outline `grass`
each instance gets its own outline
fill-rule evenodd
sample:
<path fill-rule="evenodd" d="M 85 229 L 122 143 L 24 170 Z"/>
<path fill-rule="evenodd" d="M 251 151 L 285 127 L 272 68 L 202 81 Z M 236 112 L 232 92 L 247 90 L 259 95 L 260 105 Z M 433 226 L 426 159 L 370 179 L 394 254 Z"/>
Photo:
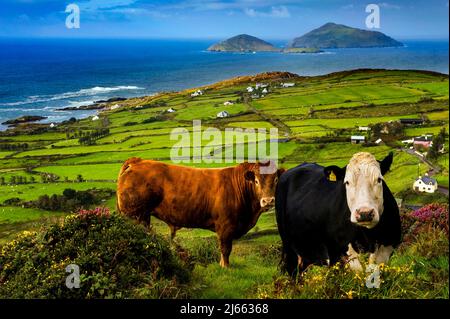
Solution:
<path fill-rule="evenodd" d="M 390 171 L 384 178 L 395 196 L 410 188 L 418 173 L 418 159 L 389 145 L 366 147 L 336 140 L 324 143 L 317 139 L 340 129 L 345 129 L 341 138 L 346 138 L 355 133 L 355 127 L 419 116 L 423 113 L 431 120 L 430 126 L 405 128 L 405 138 L 430 132 L 436 134 L 443 125 L 448 129 L 448 77 L 412 71 L 360 71 L 338 73 L 333 75 L 295 79 L 296 86 L 291 88 L 273 88 L 267 96 L 247 104 L 239 103 L 224 107 L 223 102 L 237 99 L 250 83 L 240 83 L 232 86 L 216 85 L 202 96 L 191 98 L 187 92 L 162 94 L 161 96 L 131 99 L 121 102 L 123 109 L 104 113 L 109 122 L 110 135 L 96 141 L 96 145 L 80 146 L 77 139 L 66 139 L 65 131 L 94 130 L 101 125 L 100 121 L 82 120 L 50 132 L 0 137 L 1 142 L 30 144 L 30 150 L 16 153 L 7 151 L 0 152 L 0 175 L 8 182 L 12 176 L 31 176 L 25 168 L 31 168 L 38 183 L 0 186 L 0 205 L 7 199 L 17 197 L 24 200 L 34 200 L 43 195 L 61 194 L 65 188 L 84 190 L 92 188 L 116 188 L 116 182 L 99 182 L 99 180 L 116 180 L 121 164 L 131 156 L 170 162 L 171 147 L 180 140 L 169 138 L 174 128 L 183 128 L 189 131 L 188 139 L 178 144 L 186 146 L 189 154 L 193 151 L 189 144 L 192 140 L 192 120 L 202 119 L 202 128 L 279 128 L 279 137 L 291 140 L 277 144 L 279 164 L 288 169 L 304 162 L 316 162 L 324 166 L 331 165 L 345 166 L 354 153 L 362 151 L 372 152 L 379 160 L 394 150 L 394 161 Z M 304 291 L 292 290 L 277 268 L 280 239 L 277 233 L 275 215 L 273 211 L 262 215 L 253 229 L 242 238 L 234 242 L 230 269 L 222 270 L 214 260 L 215 254 L 199 256 L 205 260 L 194 267 L 191 295 L 198 298 L 262 298 L 266 296 L 297 298 L 325 297 L 324 293 L 315 296 L 314 289 L 328 287 L 327 282 L 319 281 Z M 36 229 L 59 220 L 66 213 L 55 213 L 26 208 L 0 206 L 0 244 L 9 240 L 19 231 Z M 404 268 L 417 256 L 417 274 L 425 281 L 435 274 L 441 276 L 443 267 L 448 264 L 448 255 L 442 261 L 438 258 L 428 261 L 413 251 L 418 246 L 397 252 L 392 261 L 393 266 Z M 200 251 L 214 248 L 215 233 L 200 229 L 180 229 L 175 242 L 189 249 Z M 429 298 L 448 295 L 448 285 L 423 286 L 424 292 L 411 291 L 411 296 Z M 79 183 L 40 183 L 39 173 L 50 173 L 59 176 L 61 182 L 65 179 L 74 180 L 78 174 L 91 181 Z M 448 154 L 444 154 L 436 161 L 443 171 L 435 176 L 440 185 L 448 185 Z M 390 288 L 377 295 L 361 291 L 363 297 L 405 296 L 394 285 Z M 350 283 L 350 275 L 337 271 L 334 275 L 319 267 L 311 276 L 332 275 Z M 152 217 L 152 225 L 158 233 L 169 236 L 169 227 L 164 223 Z M 231 163 L 185 163 L 196 167 L 218 167 L 235 165 Z M 419 205 L 428 201 L 429 197 L 415 194 L 410 203 Z M 217 120 L 216 114 L 224 109 L 234 116 Z M 255 149 L 255 144 L 244 141 L 246 155 Z M 115 197 L 103 204 L 115 210 Z M 156 103 L 165 105 L 139 109 L 134 107 Z M 157 122 L 142 122 L 157 115 L 163 115 Z M 423 96 L 433 97 L 434 101 L 428 102 L 420 101 Z M 222 156 L 236 151 L 234 147 L 223 151 Z M 171 107 L 177 111 L 171 114 L 163 113 Z M 421 174 L 429 168 L 421 164 Z M 277 284 L 282 291 L 273 292 Z M 224 142 L 233 142 L 229 136 Z"/>

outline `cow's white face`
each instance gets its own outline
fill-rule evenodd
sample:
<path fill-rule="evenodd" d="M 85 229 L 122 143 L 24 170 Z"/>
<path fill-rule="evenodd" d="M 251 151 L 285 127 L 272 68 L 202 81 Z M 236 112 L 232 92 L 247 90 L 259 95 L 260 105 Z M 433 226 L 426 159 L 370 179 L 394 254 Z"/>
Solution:
<path fill-rule="evenodd" d="M 351 222 L 355 224 L 369 228 L 375 227 L 378 223 L 383 212 L 383 178 L 379 163 L 371 153 L 362 152 L 354 155 L 347 166 L 344 179 L 346 190 L 347 203 L 351 213 Z"/>

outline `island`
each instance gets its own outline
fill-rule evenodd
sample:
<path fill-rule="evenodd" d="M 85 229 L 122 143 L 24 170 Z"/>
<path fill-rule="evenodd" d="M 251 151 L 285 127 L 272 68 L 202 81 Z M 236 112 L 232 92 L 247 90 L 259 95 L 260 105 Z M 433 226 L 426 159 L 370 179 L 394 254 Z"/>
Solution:
<path fill-rule="evenodd" d="M 301 47 L 303 48 L 286 48 L 281 51 L 284 53 L 290 53 L 299 54 L 310 53 L 314 54 L 315 53 L 319 53 L 324 52 L 323 50 L 316 48 L 307 48 Z"/>
<path fill-rule="evenodd" d="M 249 35 L 245 34 L 241 34 L 233 37 L 221 42 L 215 44 L 211 46 L 207 49 L 208 51 L 219 52 L 276 52 L 281 50 L 269 43 L 256 37 Z"/>
<path fill-rule="evenodd" d="M 334 23 L 326 23 L 326 24 L 305 34 L 305 35 L 296 38 L 289 43 L 287 48 L 309 48 L 324 49 L 347 48 L 363 48 L 386 47 L 398 47 L 403 46 L 403 44 L 380 32 L 364 30 L 343 25 Z"/>
<path fill-rule="evenodd" d="M 7 125 L 16 125 L 26 123 L 34 122 L 46 119 L 48 117 L 40 116 L 35 116 L 31 115 L 33 116 L 22 116 L 15 119 L 8 120 L 0 124 Z"/>

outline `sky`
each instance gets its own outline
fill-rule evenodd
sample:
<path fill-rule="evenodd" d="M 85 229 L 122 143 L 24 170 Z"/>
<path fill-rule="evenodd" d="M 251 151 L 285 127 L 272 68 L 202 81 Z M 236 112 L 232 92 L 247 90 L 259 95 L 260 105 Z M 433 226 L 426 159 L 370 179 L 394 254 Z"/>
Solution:
<path fill-rule="evenodd" d="M 448 39 L 449 0 L 386 0 L 379 2 L 372 0 L 205 0 L 76 0 L 69 1 L 59 0 L 0 0 L 0 36 L 5 37 L 124 38 L 208 39 L 221 39 L 244 33 L 267 39 L 291 39 L 329 22 L 339 23 L 367 30 L 365 22 L 368 15 L 365 8 L 369 4 L 377 4 L 380 9 L 380 28 L 376 30 L 398 39 Z M 66 28 L 66 20 L 69 14 L 65 12 L 66 6 L 72 3 L 80 8 L 80 28 Z"/>

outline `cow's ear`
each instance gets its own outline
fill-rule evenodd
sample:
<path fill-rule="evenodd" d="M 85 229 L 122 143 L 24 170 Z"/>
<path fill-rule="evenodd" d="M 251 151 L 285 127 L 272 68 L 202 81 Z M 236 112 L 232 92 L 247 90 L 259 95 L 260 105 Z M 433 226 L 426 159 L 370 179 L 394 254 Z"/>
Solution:
<path fill-rule="evenodd" d="M 333 165 L 324 168 L 324 173 L 327 179 L 334 182 L 343 180 L 345 176 L 346 168 L 347 167 L 341 168 L 337 166 Z"/>
<path fill-rule="evenodd" d="M 253 182 L 255 181 L 255 173 L 252 171 L 249 170 L 245 172 L 244 176 L 246 180 Z"/>
<path fill-rule="evenodd" d="M 381 173 L 383 175 L 389 171 L 393 161 L 393 152 L 390 152 L 382 161 L 378 161 L 380 165 Z"/>
<path fill-rule="evenodd" d="M 277 170 L 277 175 L 278 177 L 282 175 L 286 170 L 283 168 L 281 168 Z"/>

